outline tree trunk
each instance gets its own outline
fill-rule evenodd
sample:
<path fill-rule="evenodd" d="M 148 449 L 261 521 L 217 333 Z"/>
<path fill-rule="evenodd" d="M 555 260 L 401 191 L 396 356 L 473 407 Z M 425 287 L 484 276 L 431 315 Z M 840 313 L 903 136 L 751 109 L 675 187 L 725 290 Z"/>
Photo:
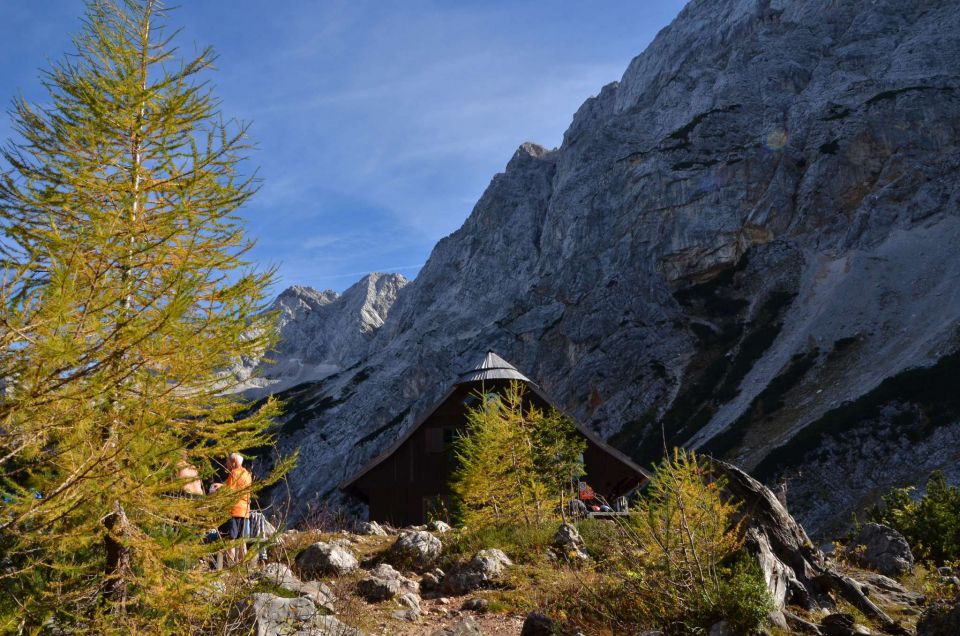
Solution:
<path fill-rule="evenodd" d="M 726 480 L 726 488 L 735 501 L 739 502 L 746 534 L 745 547 L 759 562 L 778 611 L 782 612 L 785 605 L 790 604 L 807 609 L 832 608 L 834 604 L 828 593 L 834 591 L 867 615 L 879 621 L 889 634 L 907 634 L 903 628 L 866 597 L 859 583 L 832 570 L 824 554 L 815 547 L 800 524 L 791 516 L 772 491 L 740 469 L 730 464 L 714 459 L 712 463 L 713 472 Z"/>
<path fill-rule="evenodd" d="M 115 502 L 113 511 L 104 517 L 103 524 L 107 531 L 104 537 L 104 545 L 106 554 L 104 599 L 110 603 L 112 612 L 123 612 L 129 595 L 128 587 L 132 563 L 132 551 L 123 541 L 129 535 L 130 527 L 129 522 L 122 507 L 119 502 Z"/>

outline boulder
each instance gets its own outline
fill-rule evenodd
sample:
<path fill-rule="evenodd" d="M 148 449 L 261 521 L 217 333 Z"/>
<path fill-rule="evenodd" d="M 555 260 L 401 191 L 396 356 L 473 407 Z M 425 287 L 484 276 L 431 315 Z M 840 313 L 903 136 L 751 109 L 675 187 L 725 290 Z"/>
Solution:
<path fill-rule="evenodd" d="M 342 545 L 332 543 L 318 542 L 311 545 L 300 553 L 296 559 L 296 567 L 301 576 L 307 580 L 313 580 L 325 575 L 332 575 L 339 576 L 351 572 L 359 567 L 359 563 L 352 553 Z"/>
<path fill-rule="evenodd" d="M 428 525 L 428 529 L 433 532 L 443 534 L 451 531 L 452 527 L 448 524 L 440 520 L 432 520 Z"/>
<path fill-rule="evenodd" d="M 324 584 L 313 581 L 302 581 L 285 565 L 278 563 L 268 563 L 260 570 L 255 572 L 254 576 L 287 590 L 294 592 L 311 600 L 315 605 L 333 613 L 335 609 L 335 598 L 331 590 Z"/>
<path fill-rule="evenodd" d="M 236 606 L 231 614 L 231 621 L 256 636 L 363 636 L 362 632 L 346 625 L 337 619 L 322 612 L 307 597 L 285 598 L 266 593 L 256 593 L 246 598 Z"/>
<path fill-rule="evenodd" d="M 867 523 L 861 529 L 853 545 L 852 553 L 859 564 L 863 566 L 877 571 L 887 576 L 900 577 L 912 570 L 914 563 L 914 559 L 909 545 L 901 533 L 889 527 L 874 523 Z"/>
<path fill-rule="evenodd" d="M 424 574 L 420 580 L 420 587 L 422 591 L 429 592 L 436 591 L 441 587 L 441 583 L 445 575 L 443 571 L 438 568 L 434 568 L 434 569 Z"/>
<path fill-rule="evenodd" d="M 553 541 L 555 551 L 561 558 L 571 561 L 584 561 L 590 558 L 583 540 L 577 529 L 573 524 L 567 523 L 563 523 L 559 528 L 554 536 Z"/>
<path fill-rule="evenodd" d="M 443 579 L 443 589 L 453 594 L 460 595 L 478 589 L 491 586 L 502 574 L 505 568 L 514 564 L 500 549 L 485 549 L 480 551 L 468 562 L 452 569 Z"/>
<path fill-rule="evenodd" d="M 819 629 L 824 636 L 853 636 L 862 632 L 855 631 L 858 627 L 852 614 L 844 613 L 835 613 L 825 616 L 822 620 Z"/>
<path fill-rule="evenodd" d="M 489 602 L 487 599 L 474 597 L 463 603 L 460 609 L 482 613 L 487 611 L 489 607 Z"/>
<path fill-rule="evenodd" d="M 358 524 L 356 533 L 361 535 L 376 536 L 388 536 L 387 532 L 381 525 L 374 521 L 367 522 L 362 522 Z"/>
<path fill-rule="evenodd" d="M 960 633 L 960 596 L 952 602 L 939 601 L 933 604 L 924 611 L 917 623 L 916 636 L 955 636 Z"/>
<path fill-rule="evenodd" d="M 424 569 L 432 565 L 438 559 L 442 552 L 442 542 L 432 534 L 423 530 L 402 533 L 392 548 L 392 552 L 395 559 L 416 569 Z"/>
<path fill-rule="evenodd" d="M 397 596 L 397 602 L 408 609 L 412 609 L 419 612 L 421 609 L 420 602 L 420 598 L 416 593 L 407 592 Z"/>
<path fill-rule="evenodd" d="M 388 564 L 380 564 L 371 570 L 365 578 L 358 582 L 358 591 L 365 599 L 371 602 L 377 602 L 390 599 L 406 593 L 419 595 L 419 586 L 417 582 L 405 577 Z"/>
<path fill-rule="evenodd" d="M 553 636 L 556 630 L 554 621 L 546 615 L 536 612 L 532 612 L 527 615 L 521 630 L 520 636 Z"/>
<path fill-rule="evenodd" d="M 418 620 L 422 614 L 419 596 L 409 592 L 398 595 L 396 600 L 404 609 L 393 612 L 393 617 L 399 619 L 414 622 Z"/>
<path fill-rule="evenodd" d="M 468 617 L 456 623 L 433 632 L 432 636 L 482 636 L 482 632 L 479 626 L 474 619 Z"/>
<path fill-rule="evenodd" d="M 736 636 L 729 623 L 725 621 L 720 621 L 712 625 L 707 636 Z"/>
<path fill-rule="evenodd" d="M 881 601 L 885 604 L 893 604 L 903 606 L 918 606 L 924 602 L 924 595 L 908 590 L 895 580 L 879 573 L 865 571 L 858 574 L 859 580 L 863 585 L 868 596 Z M 909 607 L 903 607 L 900 611 L 907 611 Z"/>

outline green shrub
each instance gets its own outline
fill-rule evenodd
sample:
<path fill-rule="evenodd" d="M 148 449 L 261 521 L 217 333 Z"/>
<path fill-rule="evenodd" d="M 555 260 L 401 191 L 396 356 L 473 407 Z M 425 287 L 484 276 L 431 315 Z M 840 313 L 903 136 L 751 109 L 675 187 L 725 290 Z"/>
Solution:
<path fill-rule="evenodd" d="M 704 604 L 695 611 L 696 621 L 699 627 L 707 629 L 718 621 L 727 621 L 734 634 L 747 634 L 756 632 L 766 625 L 769 613 L 775 608 L 761 569 L 754 559 L 744 555 L 734 562 L 730 570 L 722 570 L 718 594 L 703 599 Z"/>
<path fill-rule="evenodd" d="M 617 524 L 605 520 L 588 518 L 578 521 L 576 525 L 586 547 L 588 554 L 598 562 L 603 563 L 618 552 L 619 545 L 622 540 Z"/>
<path fill-rule="evenodd" d="M 934 471 L 927 482 L 925 494 L 920 499 L 915 498 L 914 488 L 895 488 L 883 497 L 882 504 L 872 509 L 868 514 L 868 520 L 894 528 L 904 535 L 916 559 L 943 565 L 960 559 L 960 487 L 949 486 L 942 471 Z"/>
<path fill-rule="evenodd" d="M 580 459 L 587 443 L 576 429 L 574 422 L 554 409 L 545 412 L 530 403 L 525 396 L 525 386 L 514 381 L 503 393 L 478 394 L 478 407 L 468 409 L 466 433 L 458 437 L 454 444 L 457 467 L 451 478 L 450 487 L 454 497 L 453 517 L 456 525 L 474 528 L 523 524 L 536 527 L 549 520 L 558 520 L 560 508 L 569 497 L 572 479 L 584 474 Z"/>
<path fill-rule="evenodd" d="M 679 449 L 656 470 L 646 495 L 637 501 L 629 521 L 618 523 L 618 540 L 613 542 L 613 553 L 606 564 L 612 574 L 611 586 L 594 596 L 610 600 L 608 610 L 623 628 L 659 628 L 670 634 L 700 633 L 721 620 L 728 621 L 736 634 L 747 634 L 763 626 L 773 603 L 758 567 L 742 559 L 742 530 L 738 523 L 737 504 L 724 495 L 724 482 L 712 478 L 708 464 L 694 454 Z"/>

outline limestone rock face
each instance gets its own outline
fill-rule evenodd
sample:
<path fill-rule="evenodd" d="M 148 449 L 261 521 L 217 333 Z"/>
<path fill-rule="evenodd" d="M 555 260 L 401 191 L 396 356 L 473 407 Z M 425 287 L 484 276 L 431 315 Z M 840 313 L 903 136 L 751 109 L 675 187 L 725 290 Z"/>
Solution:
<path fill-rule="evenodd" d="M 403 275 L 371 273 L 341 294 L 328 290 L 320 292 L 309 287 L 293 286 L 282 292 L 274 301 L 271 310 L 278 312 L 279 341 L 275 349 L 261 359 L 243 361 L 235 373 L 248 380 L 242 387 L 247 397 L 257 397 L 305 382 L 318 380 L 338 372 L 366 356 L 370 342 L 387 317 L 400 289 L 408 283 Z"/>
<path fill-rule="evenodd" d="M 302 452 L 290 480 L 297 505 L 339 497 L 336 486 L 393 443 L 479 354 L 492 348 L 540 385 L 563 408 L 645 466 L 663 451 L 662 430 L 670 443 L 687 444 L 744 466 L 769 484 L 788 479 L 791 511 L 818 537 L 847 522 L 851 512 L 891 485 L 922 481 L 932 468 L 944 468 L 950 480 L 960 480 L 960 467 L 950 455 L 960 441 L 960 408 L 952 384 L 960 371 L 960 260 L 955 256 L 960 239 L 960 12 L 946 0 L 693 0 L 616 81 L 580 107 L 557 150 L 524 143 L 492 181 L 461 228 L 438 243 L 415 281 L 399 290 L 388 314 L 350 366 L 282 395 L 290 404 L 280 448 Z"/>

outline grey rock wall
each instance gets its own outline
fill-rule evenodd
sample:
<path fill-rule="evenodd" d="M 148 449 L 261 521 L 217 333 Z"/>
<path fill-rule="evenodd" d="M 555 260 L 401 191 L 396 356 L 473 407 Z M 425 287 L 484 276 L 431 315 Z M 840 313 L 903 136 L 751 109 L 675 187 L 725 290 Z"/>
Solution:
<path fill-rule="evenodd" d="M 949 395 L 960 338 L 959 244 L 960 12 L 946 0 L 693 0 L 629 67 L 620 81 L 606 86 L 578 110 L 558 150 L 524 143 L 482 196 L 462 228 L 439 242 L 417 279 L 399 291 L 383 323 L 349 366 L 286 394 L 292 407 L 280 429 L 282 449 L 300 448 L 300 463 L 291 476 L 293 495 L 299 503 L 336 498 L 336 485 L 392 443 L 477 354 L 492 348 L 545 388 L 561 406 L 643 463 L 656 460 L 665 437 L 740 463 L 769 482 L 790 479 L 793 510 L 816 534 L 895 483 L 922 481 L 934 462 L 926 461 L 929 440 L 954 440 L 960 407 Z M 907 413 L 884 425 L 875 447 L 862 442 L 893 404 Z M 832 472 L 830 515 L 820 513 L 819 477 Z M 844 474 L 854 438 L 866 465 Z M 857 482 L 864 471 L 874 475 L 868 486 Z M 915 380 L 929 390 L 909 390 Z"/>
<path fill-rule="evenodd" d="M 271 310 L 277 312 L 280 337 L 275 349 L 261 359 L 243 361 L 235 373 L 246 380 L 240 387 L 248 397 L 255 398 L 302 383 L 317 381 L 341 371 L 367 356 L 371 341 L 386 319 L 399 291 L 407 284 L 407 279 L 399 274 L 371 273 L 340 294 L 330 290 L 320 292 L 309 287 L 293 286 L 283 291 L 272 304 Z"/>

